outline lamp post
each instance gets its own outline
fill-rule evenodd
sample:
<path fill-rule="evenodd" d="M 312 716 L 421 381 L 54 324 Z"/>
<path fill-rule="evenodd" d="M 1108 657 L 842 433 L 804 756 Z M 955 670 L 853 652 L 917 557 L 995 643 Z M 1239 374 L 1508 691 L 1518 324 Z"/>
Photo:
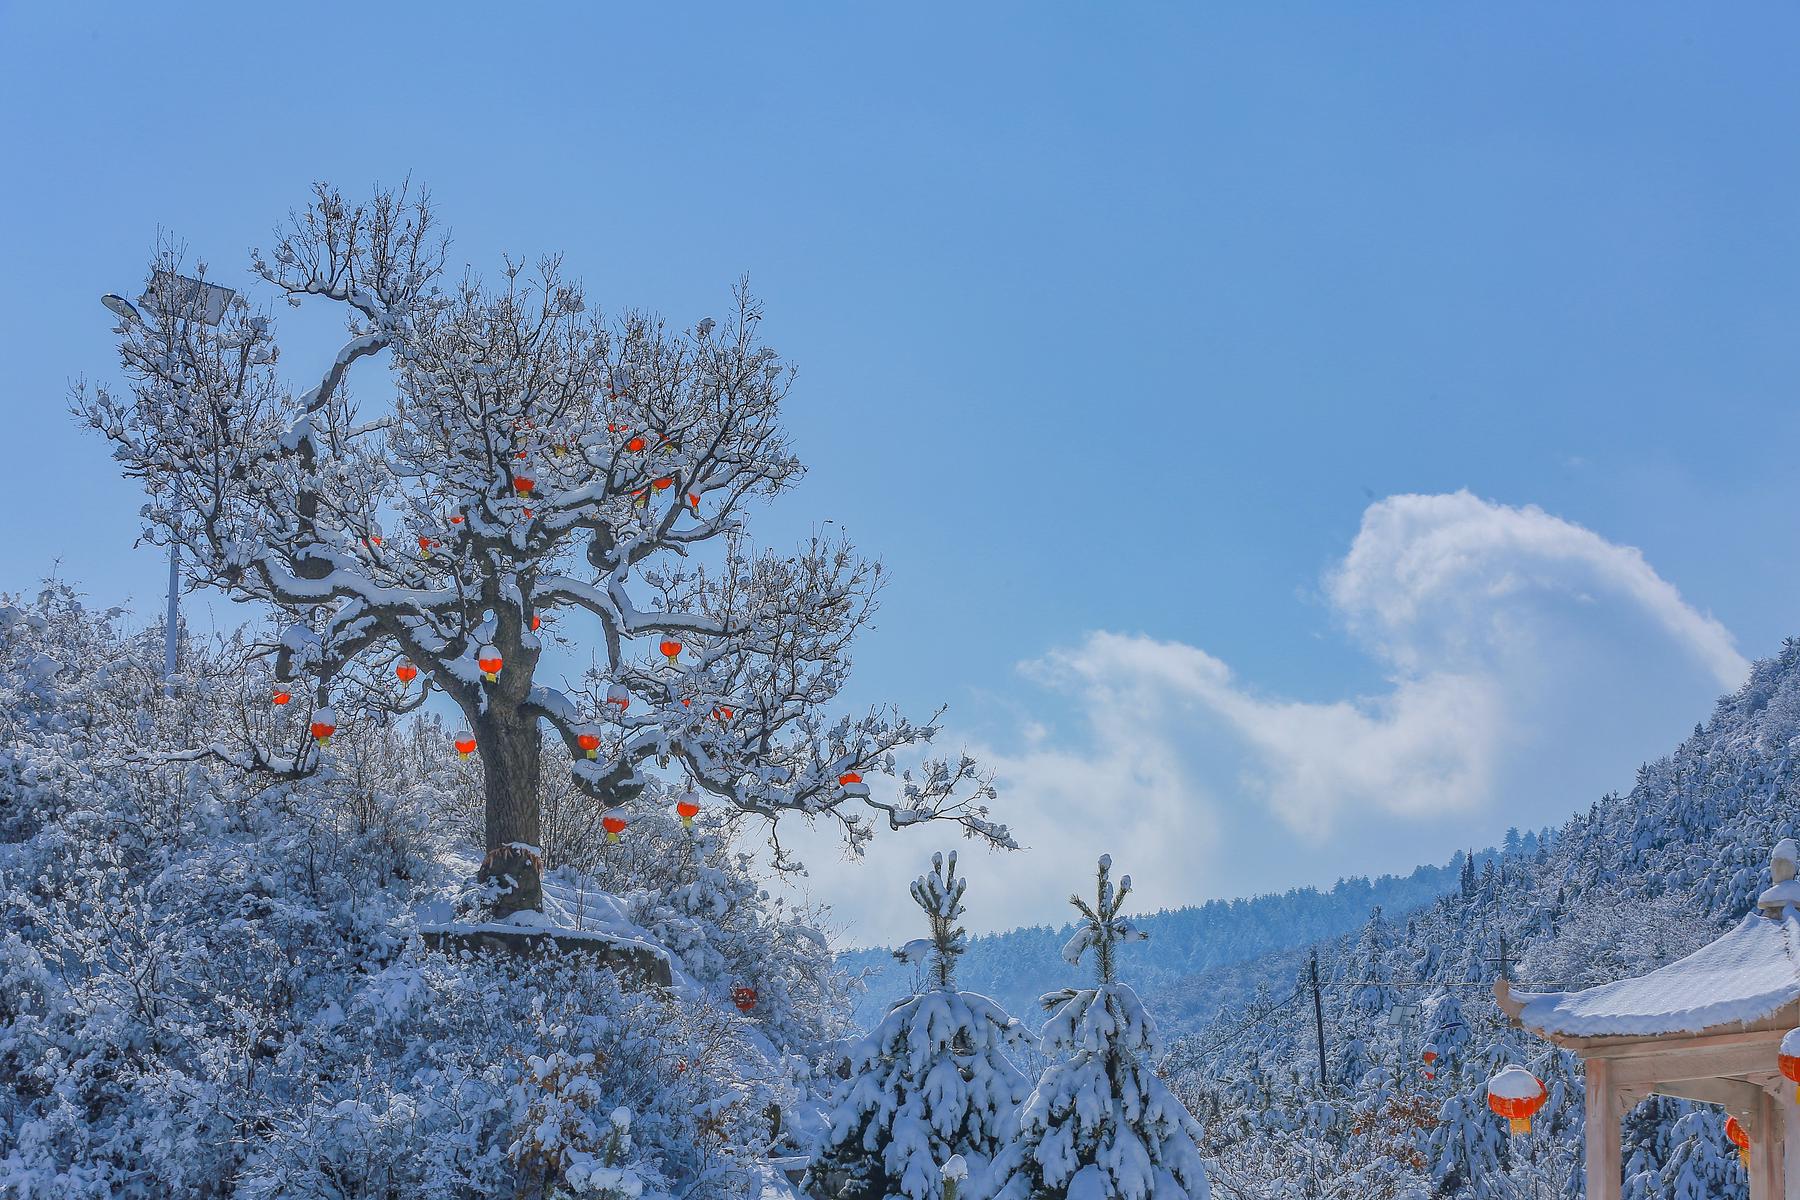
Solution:
<path fill-rule="evenodd" d="M 162 321 L 184 318 L 215 326 L 221 323 L 235 294 L 234 290 L 160 268 L 153 273 L 149 287 L 138 299 L 137 306 L 120 295 L 109 293 L 101 296 L 101 303 L 124 323 L 144 326 L 145 322 L 138 306 L 153 313 Z M 169 576 L 165 628 L 164 687 L 166 692 L 178 667 L 179 585 L 179 546 L 172 538 L 169 545 Z"/>

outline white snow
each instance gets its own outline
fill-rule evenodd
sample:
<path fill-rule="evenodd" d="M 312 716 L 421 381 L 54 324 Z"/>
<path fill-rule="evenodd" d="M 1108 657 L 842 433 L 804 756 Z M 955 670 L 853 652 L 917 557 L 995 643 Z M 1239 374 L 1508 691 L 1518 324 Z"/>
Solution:
<path fill-rule="evenodd" d="M 1780 909 L 1792 906 L 1800 907 L 1800 880 L 1790 879 L 1772 884 L 1758 896 L 1758 907 L 1764 909 Z"/>
<path fill-rule="evenodd" d="M 1580 991 L 1531 995 L 1519 1018 L 1528 1027 L 1548 1033 L 1586 1037 L 1690 1033 L 1753 1022 L 1769 1016 L 1800 997 L 1800 962 L 1795 955 L 1800 943 L 1800 916 L 1790 907 L 1777 920 L 1753 912 L 1722 937 L 1685 958 L 1644 975 Z"/>
<path fill-rule="evenodd" d="M 1515 1100 L 1529 1100 L 1537 1097 L 1545 1091 L 1541 1081 L 1531 1072 L 1524 1067 L 1516 1064 L 1510 1064 L 1489 1080 L 1488 1089 L 1490 1096 L 1502 1099 Z"/>

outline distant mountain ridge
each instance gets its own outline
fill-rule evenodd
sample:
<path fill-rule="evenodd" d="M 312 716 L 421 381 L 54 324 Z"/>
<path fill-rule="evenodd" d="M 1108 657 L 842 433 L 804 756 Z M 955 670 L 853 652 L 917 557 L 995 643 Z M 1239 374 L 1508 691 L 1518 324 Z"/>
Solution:
<path fill-rule="evenodd" d="M 1125 948 L 1124 974 L 1167 1030 L 1193 1028 L 1217 1015 L 1190 983 L 1207 973 L 1336 938 L 1360 929 L 1374 906 L 1396 916 L 1420 909 L 1459 887 L 1461 879 L 1500 859 L 1502 851 L 1488 849 L 1475 853 L 1472 868 L 1464 870 L 1470 856 L 1460 851 L 1442 866 L 1421 866 L 1405 876 L 1347 877 L 1325 892 L 1313 887 L 1163 910 L 1137 918 L 1149 939 Z M 958 968 L 958 986 L 990 996 L 1022 1019 L 1033 1020 L 1041 994 L 1078 983 L 1081 974 L 1064 962 L 1060 952 L 1073 926 L 1030 926 L 974 937 Z M 856 1019 L 866 1028 L 878 1021 L 890 1005 L 920 987 L 917 968 L 898 961 L 889 948 L 851 950 L 839 956 L 840 965 L 864 978 L 868 988 L 859 1001 Z M 1526 834 L 1517 845 L 1536 850 L 1537 834 Z"/>

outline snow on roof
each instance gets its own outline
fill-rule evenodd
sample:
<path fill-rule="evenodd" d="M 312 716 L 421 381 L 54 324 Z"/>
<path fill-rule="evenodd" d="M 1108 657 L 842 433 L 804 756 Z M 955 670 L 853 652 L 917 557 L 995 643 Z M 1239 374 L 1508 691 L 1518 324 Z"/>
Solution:
<path fill-rule="evenodd" d="M 1537 994 L 1511 993 L 1524 1004 L 1518 1018 L 1525 1026 L 1547 1033 L 1578 1037 L 1633 1036 L 1699 1032 L 1721 1026 L 1747 1024 L 1770 1016 L 1800 998 L 1800 913 L 1790 906 L 1777 917 L 1752 913 L 1719 939 L 1680 960 L 1643 975 L 1579 991 Z"/>

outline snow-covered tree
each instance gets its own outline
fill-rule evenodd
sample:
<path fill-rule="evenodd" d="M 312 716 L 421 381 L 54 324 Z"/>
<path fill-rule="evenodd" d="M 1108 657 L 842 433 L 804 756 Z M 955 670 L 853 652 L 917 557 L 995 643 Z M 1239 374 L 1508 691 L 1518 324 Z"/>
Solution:
<path fill-rule="evenodd" d="M 1043 1001 L 1052 1010 L 1041 1036 L 1044 1050 L 1053 1058 L 1021 1112 L 1018 1133 L 995 1162 L 1001 1200 L 1203 1200 L 1211 1194 L 1199 1153 L 1200 1126 L 1154 1071 L 1160 1052 L 1154 1025 L 1133 989 L 1116 978 L 1119 946 L 1144 936 L 1122 912 L 1131 884 L 1129 875 L 1112 884 L 1110 855 L 1099 858 L 1095 904 L 1070 896 L 1081 918 L 1063 953 L 1073 964 L 1093 953 L 1097 986 L 1051 993 Z"/>
<path fill-rule="evenodd" d="M 616 809 L 645 791 L 648 764 L 676 768 L 700 789 L 743 815 L 833 817 L 854 847 L 883 819 L 893 828 L 944 818 L 993 843 L 1011 843 L 983 806 L 992 789 L 970 761 L 931 761 L 892 792 L 871 793 L 862 774 L 895 771 L 893 752 L 929 740 L 935 728 L 886 709 L 832 720 L 825 715 L 846 680 L 851 643 L 876 606 L 881 570 L 842 541 L 816 537 L 792 554 L 753 550 L 744 536 L 748 506 L 787 490 L 802 474 L 779 421 L 791 371 L 757 336 L 761 310 L 740 288 L 732 316 L 678 331 L 645 314 L 602 320 L 553 256 L 529 271 L 509 261 L 498 285 L 444 280 L 446 241 L 423 195 L 384 191 L 357 205 L 323 184 L 251 269 L 278 299 L 336 305 L 350 337 L 323 368 L 295 389 L 280 374 L 274 318 L 237 294 L 226 305 L 169 250 L 157 254 L 140 307 L 117 300 L 119 348 L 128 388 L 78 387 L 75 408 L 146 490 L 145 537 L 181 548 L 187 583 L 273 606 L 288 628 L 268 649 L 278 679 L 310 682 L 280 745 L 211 746 L 211 752 L 288 779 L 315 770 L 329 727 L 421 705 L 428 684 L 458 708 L 483 766 L 485 877 L 504 881 L 496 913 L 539 907 L 539 751 L 546 728 L 568 748 L 574 784 L 596 804 Z M 602 630 L 595 671 L 581 688 L 557 689 L 538 676 L 557 613 L 591 612 Z M 353 395 L 350 377 L 385 353 L 388 385 Z M 396 670 L 417 671 L 421 687 L 396 679 Z"/>
<path fill-rule="evenodd" d="M 1030 1083 L 1009 1056 L 1030 1047 L 1025 1028 L 986 996 L 955 990 L 955 963 L 968 944 L 960 922 L 966 879 L 956 875 L 957 855 L 934 854 L 931 871 L 912 882 L 912 897 L 926 914 L 930 934 L 910 947 L 930 961 L 930 988 L 895 1005 L 878 1027 L 852 1050 L 850 1080 L 830 1117 L 829 1130 L 808 1178 L 829 1194 L 865 1200 L 937 1200 L 961 1157 L 957 1192 L 965 1200 L 977 1200 L 988 1193 L 988 1166 L 1003 1142 Z"/>

